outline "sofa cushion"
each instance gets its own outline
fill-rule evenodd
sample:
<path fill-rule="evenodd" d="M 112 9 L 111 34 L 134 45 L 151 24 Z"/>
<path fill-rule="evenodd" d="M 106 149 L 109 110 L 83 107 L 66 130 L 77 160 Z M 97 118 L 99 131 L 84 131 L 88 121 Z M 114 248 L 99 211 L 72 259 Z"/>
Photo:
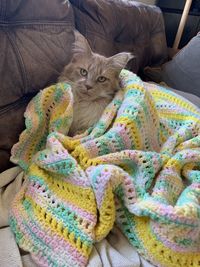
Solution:
<path fill-rule="evenodd" d="M 167 56 L 167 51 L 164 26 L 162 14 L 159 8 L 155 6 L 146 5 L 133 1 L 111 0 L 70 0 L 74 8 L 76 27 L 88 40 L 93 50 L 104 55 L 109 56 L 122 51 L 130 51 L 137 57 L 130 62 L 130 69 L 135 72 L 147 65 L 160 64 Z"/>
<path fill-rule="evenodd" d="M 163 65 L 161 69 L 161 80 L 167 83 L 170 87 L 187 92 L 200 96 L 200 34 L 196 35 L 198 36 L 193 37 L 189 43 L 174 56 L 172 60 Z"/>
<path fill-rule="evenodd" d="M 51 1 L 47 0 L 0 0 L 0 88 L 0 170 L 5 169 L 8 165 L 9 152 L 13 144 L 18 140 L 19 134 L 22 130 L 24 126 L 24 122 L 23 113 L 27 103 L 30 99 L 32 95 L 36 94 L 40 89 L 56 81 L 59 74 L 65 65 L 69 62 L 71 55 L 71 46 L 74 39 L 73 31 L 74 27 L 74 18 L 72 8 L 67 1 L 64 5 L 63 0 L 55 0 Z"/>

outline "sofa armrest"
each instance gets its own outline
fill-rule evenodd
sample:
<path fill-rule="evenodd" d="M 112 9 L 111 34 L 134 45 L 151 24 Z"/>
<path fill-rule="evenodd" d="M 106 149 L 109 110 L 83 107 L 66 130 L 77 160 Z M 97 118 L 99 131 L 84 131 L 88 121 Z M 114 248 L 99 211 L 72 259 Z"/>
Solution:
<path fill-rule="evenodd" d="M 10 166 L 9 164 L 10 150 L 13 144 L 17 142 L 20 133 L 24 127 L 24 121 L 23 114 L 27 104 L 30 99 L 28 95 L 36 94 L 39 90 L 52 83 L 56 82 L 58 75 L 69 61 L 71 57 L 71 49 L 74 38 L 73 32 L 74 28 L 74 19 L 72 7 L 68 4 L 63 4 L 62 0 L 56 0 L 52 1 L 46 0 L 20 0 L 14 1 L 0 0 L 0 99 L 0 172 Z"/>

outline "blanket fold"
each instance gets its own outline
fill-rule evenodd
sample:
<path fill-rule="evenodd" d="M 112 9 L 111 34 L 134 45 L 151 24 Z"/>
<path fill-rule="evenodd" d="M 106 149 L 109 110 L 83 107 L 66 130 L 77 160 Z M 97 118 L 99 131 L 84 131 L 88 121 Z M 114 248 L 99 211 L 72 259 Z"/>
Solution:
<path fill-rule="evenodd" d="M 10 216 L 10 225 L 20 246 L 31 253 L 35 261 L 42 266 L 86 266 L 94 243 L 105 238 L 115 223 L 119 226 L 123 233 L 144 257 L 156 266 L 172 267 L 179 266 L 200 266 L 200 208 L 199 204 L 200 186 L 200 112 L 198 108 L 189 102 L 164 88 L 155 85 L 142 82 L 139 77 L 129 71 L 123 70 L 120 75 L 122 89 L 118 92 L 113 100 L 107 107 L 98 122 L 83 134 L 72 138 L 67 136 L 73 116 L 73 98 L 70 86 L 64 83 L 60 83 L 45 89 L 38 94 L 30 103 L 25 114 L 26 122 L 26 129 L 21 135 L 18 143 L 13 147 L 11 160 L 23 168 L 27 175 L 27 181 L 14 200 Z"/>

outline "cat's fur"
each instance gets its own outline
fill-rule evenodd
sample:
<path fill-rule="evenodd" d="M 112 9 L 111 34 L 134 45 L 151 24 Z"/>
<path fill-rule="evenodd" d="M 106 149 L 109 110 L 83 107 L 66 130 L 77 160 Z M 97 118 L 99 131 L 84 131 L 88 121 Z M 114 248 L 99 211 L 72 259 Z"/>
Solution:
<path fill-rule="evenodd" d="M 127 63 L 134 56 L 130 53 L 123 52 L 108 58 L 98 54 L 93 53 L 86 39 L 76 31 L 72 59 L 70 63 L 65 67 L 58 80 L 67 82 L 71 85 L 74 98 L 73 115 L 73 121 L 70 130 L 69 135 L 73 136 L 74 135 L 84 131 L 97 122 L 102 114 L 105 108 L 113 98 L 116 92 L 120 88 L 119 83 L 119 72 L 125 67 Z M 101 77 L 99 82 L 98 77 Z"/>

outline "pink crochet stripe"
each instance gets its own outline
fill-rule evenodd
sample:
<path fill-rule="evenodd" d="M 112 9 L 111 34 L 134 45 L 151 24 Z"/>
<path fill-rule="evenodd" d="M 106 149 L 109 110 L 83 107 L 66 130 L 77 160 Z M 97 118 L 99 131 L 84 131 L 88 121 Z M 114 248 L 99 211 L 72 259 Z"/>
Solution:
<path fill-rule="evenodd" d="M 156 235 L 158 240 L 161 242 L 167 247 L 177 252 L 179 252 L 184 253 L 184 252 L 188 253 L 188 252 L 192 253 L 197 253 L 199 252 L 199 248 L 190 246 L 190 250 L 188 246 L 188 245 L 184 247 L 183 245 L 181 246 L 180 244 L 178 245 L 173 241 L 168 240 L 166 235 L 163 235 L 160 227 L 161 226 L 154 222 L 152 222 L 151 225 L 151 229 L 153 233 L 154 234 Z M 188 233 L 187 237 L 192 239 L 199 234 L 199 230 L 197 228 L 195 234 L 194 229 L 191 228 L 192 231 L 189 233 Z"/>
<path fill-rule="evenodd" d="M 76 247 L 71 246 L 71 244 L 69 243 L 61 237 L 56 235 L 55 233 L 52 234 L 51 230 L 47 231 L 47 228 L 41 229 L 42 225 L 38 225 L 31 222 L 27 212 L 22 208 L 21 207 L 20 212 L 23 216 L 19 215 L 19 211 L 17 206 L 13 206 L 12 212 L 16 219 L 18 223 L 20 230 L 23 234 L 24 236 L 23 240 L 30 240 L 27 242 L 31 242 L 32 238 L 31 239 L 31 234 L 28 234 L 28 233 L 23 225 L 25 220 L 29 226 L 30 231 L 40 238 L 42 237 L 43 238 L 44 236 L 45 243 L 52 248 L 53 248 L 54 253 L 59 245 L 61 249 L 65 248 L 68 252 L 65 256 L 68 256 L 68 254 L 72 256 L 75 262 L 81 262 L 85 267 L 85 263 L 86 265 L 88 259 L 82 255 L 82 254 L 77 251 Z M 33 249 L 34 244 L 33 244 L 29 246 L 29 251 L 32 252 L 32 247 Z M 47 238 L 45 238 L 44 233 L 46 233 Z M 27 251 L 27 247 L 25 246 L 25 247 Z M 23 246 L 23 242 L 21 245 Z M 48 266 L 50 265 L 46 265 L 44 266 Z M 62 252 L 65 254 L 64 251 Z M 15 204 L 17 204 L 16 201 Z M 36 254 L 35 257 L 37 257 Z"/>
<path fill-rule="evenodd" d="M 84 219 L 86 217 L 90 222 L 94 222 L 95 225 L 96 219 L 96 215 L 94 215 L 90 213 L 86 210 L 84 210 L 74 205 L 70 202 L 66 201 L 66 199 L 60 199 L 59 201 L 65 206 L 69 208 L 69 209 L 74 211 L 82 217 L 82 215 Z M 38 205 L 44 208 L 46 208 L 44 201 L 41 201 L 40 197 L 42 193 L 45 194 L 42 191 L 42 187 L 36 191 L 31 185 L 27 190 L 26 195 L 27 196 L 34 200 Z M 52 191 L 51 197 L 52 199 L 56 197 L 57 201 L 58 199 L 57 195 L 54 195 Z"/>

